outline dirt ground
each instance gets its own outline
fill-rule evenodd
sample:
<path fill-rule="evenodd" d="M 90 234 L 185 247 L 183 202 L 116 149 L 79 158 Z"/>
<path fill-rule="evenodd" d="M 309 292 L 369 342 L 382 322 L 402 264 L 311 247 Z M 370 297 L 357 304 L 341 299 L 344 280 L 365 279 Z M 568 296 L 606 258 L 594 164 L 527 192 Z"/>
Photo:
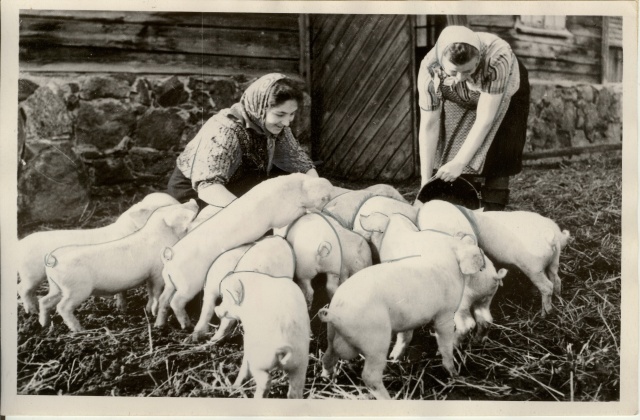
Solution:
<path fill-rule="evenodd" d="M 510 209 L 535 211 L 556 221 L 561 228 L 570 230 L 573 239 L 561 256 L 562 297 L 553 301 L 557 311 L 544 319 L 540 315 L 540 296 L 529 280 L 516 270 L 511 270 L 495 297 L 491 308 L 495 323 L 484 341 L 470 340 L 455 354 L 461 377 L 449 379 L 441 364 L 435 341 L 426 325 L 416 333 L 405 358 L 399 362 L 387 364 L 384 381 L 392 396 L 398 399 L 557 401 L 617 401 L 620 396 L 621 192 L 621 160 L 617 157 L 595 157 L 584 161 L 535 167 L 529 166 L 513 179 Z M 242 356 L 241 327 L 231 337 L 216 345 L 190 343 L 188 331 L 181 331 L 173 315 L 167 328 L 154 329 L 151 315 L 145 313 L 146 291 L 142 288 L 127 292 L 128 308 L 124 313 L 117 310 L 113 298 L 91 298 L 76 311 L 87 332 L 71 334 L 59 315 L 54 315 L 51 328 L 42 329 L 34 316 L 27 316 L 20 305 L 18 312 L 18 394 L 33 395 L 160 396 L 201 397 L 252 397 L 252 383 L 240 390 L 231 390 Z M 315 314 L 327 301 L 319 289 L 311 312 L 313 336 L 304 398 L 372 399 L 361 379 L 362 359 L 340 363 L 338 376 L 333 384 L 320 379 L 321 358 L 326 346 L 326 330 Z M 69 228 L 90 228 L 106 224 L 154 188 L 150 186 L 144 191 L 114 190 L 112 195 L 98 196 L 82 218 L 65 224 L 19 226 L 19 237 L 38 230 Z M 274 372 L 271 398 L 286 398 L 287 382 L 280 372 Z M 414 182 L 395 186 L 409 199 L 414 199 L 418 184 Z M 189 305 L 193 321 L 199 315 L 199 301 Z M 363 185 L 333 180 L 337 183 L 356 189 Z M 39 295 L 45 295 L 47 287 L 43 284 Z M 313 281 L 319 286 L 323 278 Z"/>

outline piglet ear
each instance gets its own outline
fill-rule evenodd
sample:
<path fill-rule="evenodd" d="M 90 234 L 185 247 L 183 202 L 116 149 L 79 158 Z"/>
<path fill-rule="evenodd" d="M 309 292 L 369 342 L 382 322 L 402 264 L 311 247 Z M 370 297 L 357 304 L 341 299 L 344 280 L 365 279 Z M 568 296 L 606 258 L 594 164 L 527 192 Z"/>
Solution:
<path fill-rule="evenodd" d="M 484 257 L 480 249 L 476 245 L 460 244 L 454 248 L 461 272 L 466 275 L 471 275 L 476 273 L 483 269 L 485 265 Z"/>
<path fill-rule="evenodd" d="M 236 277 L 229 286 L 227 290 L 228 290 L 235 304 L 239 306 L 243 302 L 244 298 L 244 287 L 243 283 L 239 277 Z"/>
<path fill-rule="evenodd" d="M 368 215 L 360 215 L 360 224 L 363 229 L 369 232 L 379 232 L 381 233 L 385 231 L 387 226 L 389 222 L 389 217 L 382 213 L 374 212 Z"/>
<path fill-rule="evenodd" d="M 477 242 L 476 237 L 468 233 L 460 231 L 460 232 L 456 233 L 455 237 L 460 239 L 461 241 L 470 245 L 477 245 Z"/>
<path fill-rule="evenodd" d="M 130 219 L 136 228 L 139 229 L 143 227 L 149 218 L 154 209 L 146 208 L 140 204 L 136 204 L 126 212 L 126 216 Z"/>

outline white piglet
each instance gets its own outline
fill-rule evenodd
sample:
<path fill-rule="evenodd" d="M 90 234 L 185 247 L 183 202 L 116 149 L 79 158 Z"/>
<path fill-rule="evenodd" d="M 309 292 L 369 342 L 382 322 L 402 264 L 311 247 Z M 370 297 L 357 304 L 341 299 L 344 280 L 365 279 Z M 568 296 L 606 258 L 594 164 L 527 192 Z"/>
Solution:
<path fill-rule="evenodd" d="M 285 239 L 279 236 L 268 236 L 254 243 L 242 246 L 226 252 L 219 256 L 208 271 L 204 288 L 203 304 L 199 320 L 192 335 L 192 341 L 199 341 L 208 331 L 208 324 L 214 313 L 217 302 L 220 297 L 220 282 L 228 273 L 237 271 L 242 272 L 256 272 L 270 275 L 274 277 L 285 277 L 292 278 L 294 274 L 295 258 L 290 245 Z M 210 341 L 216 342 L 225 337 L 236 322 L 226 317 L 225 319 L 221 319 L 220 326 Z"/>
<path fill-rule="evenodd" d="M 285 370 L 289 380 L 288 398 L 303 398 L 304 387 L 309 358 L 310 328 L 310 321 L 304 298 L 299 288 L 295 285 L 290 277 L 272 277 L 266 274 L 241 272 L 228 275 L 221 283 L 222 302 L 215 310 L 218 317 L 240 320 L 244 330 L 244 351 L 242 365 L 233 387 L 239 387 L 252 376 L 257 384 L 254 398 L 263 398 L 267 396 L 270 388 L 270 371 L 275 368 Z"/>
<path fill-rule="evenodd" d="M 386 262 L 366 268 L 357 273 L 338 288 L 328 308 L 323 308 L 319 313 L 320 320 L 328 323 L 327 337 L 328 347 L 323 359 L 323 376 L 332 377 L 338 358 L 351 359 L 362 353 L 365 359 L 362 378 L 377 399 L 390 399 L 389 394 L 383 384 L 383 373 L 387 360 L 387 354 L 393 334 L 408 331 L 429 323 L 433 323 L 444 367 L 453 376 L 457 375 L 453 360 L 454 332 L 454 315 L 462 296 L 464 285 L 470 275 L 477 273 L 484 265 L 483 257 L 479 248 L 466 238 L 462 240 L 443 236 L 440 241 L 423 254 Z"/>
<path fill-rule="evenodd" d="M 462 230 L 477 235 L 479 245 L 495 262 L 518 267 L 540 291 L 542 300 L 542 316 L 552 311 L 552 295 L 561 293 L 561 280 L 558 274 L 560 256 L 570 237 L 569 231 L 560 229 L 555 222 L 536 213 L 525 211 L 494 211 L 484 212 L 480 210 L 472 211 L 441 201 L 426 203 L 421 209 L 418 216 L 418 224 L 421 230 L 430 229 L 439 229 L 450 233 Z"/>
<path fill-rule="evenodd" d="M 296 260 L 295 279 L 303 292 L 310 308 L 313 301 L 314 291 L 311 284 L 312 279 L 322 272 L 327 274 L 326 288 L 330 299 L 340 284 L 355 273 L 372 264 L 371 251 L 369 245 L 362 236 L 345 228 L 336 220 L 330 216 L 319 213 L 309 213 L 301 217 L 292 224 L 286 234 L 286 238 L 292 246 Z"/>
<path fill-rule="evenodd" d="M 146 282 L 149 293 L 147 309 L 154 313 L 164 283 L 161 275 L 162 265 L 160 254 L 163 247 L 173 245 L 184 235 L 189 224 L 196 216 L 198 208 L 194 200 L 187 203 L 168 206 L 156 210 L 141 229 L 124 238 L 102 244 L 63 247 L 53 251 L 45 257 L 46 273 L 49 283 L 49 294 L 40 299 L 40 324 L 47 326 L 50 320 L 50 312 L 56 304 L 58 312 L 72 331 L 82 331 L 83 327 L 72 312 L 91 295 L 113 295 L 127 290 Z"/>
<path fill-rule="evenodd" d="M 256 241 L 272 228 L 278 228 L 289 224 L 309 210 L 320 209 L 328 202 L 332 188 L 331 183 L 326 179 L 313 177 L 303 174 L 295 173 L 266 180 L 256 186 L 190 232 L 172 248 L 166 249 L 163 275 L 167 284 L 171 282 L 178 291 L 190 283 L 202 284 L 212 263 L 222 253 L 241 245 Z M 188 327 L 188 323 L 180 323 L 183 329 Z"/>
<path fill-rule="evenodd" d="M 20 279 L 18 290 L 26 313 L 38 313 L 38 305 L 36 297 L 37 288 L 46 280 L 44 260 L 45 255 L 55 249 L 69 245 L 86 245 L 107 242 L 124 237 L 141 228 L 156 208 L 179 203 L 173 197 L 164 193 L 151 193 L 127 210 L 111 225 L 93 229 L 65 230 L 44 231 L 31 234 L 18 242 L 18 272 Z M 119 300 L 120 307 L 124 304 L 124 300 Z"/>

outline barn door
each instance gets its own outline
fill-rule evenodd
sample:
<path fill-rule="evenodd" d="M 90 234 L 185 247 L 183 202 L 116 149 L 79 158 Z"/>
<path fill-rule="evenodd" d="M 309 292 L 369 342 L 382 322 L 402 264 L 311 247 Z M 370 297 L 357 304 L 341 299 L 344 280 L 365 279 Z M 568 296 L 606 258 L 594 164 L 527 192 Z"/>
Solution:
<path fill-rule="evenodd" d="M 313 153 L 315 157 L 325 162 L 319 169 L 322 173 L 345 178 L 390 181 L 404 180 L 416 174 L 417 157 L 417 135 L 415 127 L 415 101 L 414 50 L 412 34 L 412 20 L 406 15 L 310 15 L 310 25 Z"/>

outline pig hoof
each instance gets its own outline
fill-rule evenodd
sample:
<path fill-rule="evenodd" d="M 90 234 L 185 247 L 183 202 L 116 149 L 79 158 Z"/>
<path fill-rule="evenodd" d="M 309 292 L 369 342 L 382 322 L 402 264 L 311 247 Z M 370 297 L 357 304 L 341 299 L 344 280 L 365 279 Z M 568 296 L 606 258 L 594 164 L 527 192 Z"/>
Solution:
<path fill-rule="evenodd" d="M 197 343 L 203 341 L 205 334 L 204 332 L 200 331 L 194 331 L 191 335 L 191 340 L 193 343 Z"/>

